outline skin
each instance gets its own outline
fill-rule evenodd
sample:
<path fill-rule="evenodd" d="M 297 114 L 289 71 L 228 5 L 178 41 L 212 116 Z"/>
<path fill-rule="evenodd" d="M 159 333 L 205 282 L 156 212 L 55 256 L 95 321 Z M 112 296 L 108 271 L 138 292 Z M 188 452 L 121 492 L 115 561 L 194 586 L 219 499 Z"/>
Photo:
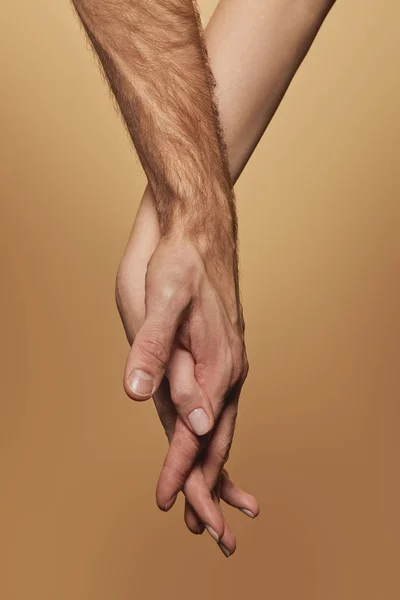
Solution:
<path fill-rule="evenodd" d="M 276 0 L 265 2 L 254 0 L 244 3 L 240 0 L 221 0 L 206 29 L 205 38 L 210 61 L 217 84 L 218 107 L 227 145 L 229 165 L 232 180 L 236 181 L 273 116 L 288 86 L 334 2 L 318 1 L 299 2 Z M 169 509 L 168 501 L 181 487 L 186 495 L 185 520 L 189 529 L 195 533 L 202 533 L 205 523 L 220 533 L 220 546 L 225 555 L 233 554 L 236 547 L 235 536 L 222 516 L 219 505 L 219 495 L 226 502 L 255 517 L 259 512 L 258 504 L 254 498 L 235 486 L 224 470 L 219 481 L 217 477 L 226 458 L 232 441 L 237 407 L 238 394 L 225 404 L 220 420 L 203 451 L 200 461 L 193 465 L 200 448 L 199 439 L 186 427 L 178 416 L 166 380 L 153 398 L 170 444 L 170 448 L 159 479 L 157 497 L 160 508 Z M 117 281 L 117 302 L 128 339 L 131 343 L 145 318 L 145 281 L 147 265 L 162 234 L 152 191 L 149 185 L 144 194 L 119 271 Z M 186 354 L 177 353 L 175 368 L 190 371 L 192 365 Z"/>
<path fill-rule="evenodd" d="M 144 0 L 72 0 L 75 8 L 104 69 L 104 73 L 116 98 L 150 184 L 159 225 L 159 237 L 146 266 L 144 306 L 144 321 L 128 335 L 131 346 L 125 369 L 124 386 L 128 395 L 137 400 L 144 400 L 156 394 L 167 375 L 170 395 L 180 419 L 175 428 L 199 436 L 208 433 L 217 422 L 217 430 L 236 414 L 238 395 L 247 373 L 247 361 L 244 343 L 244 327 L 239 297 L 237 259 L 237 227 L 233 189 L 213 95 L 214 81 L 205 50 L 199 16 L 192 0 L 153 0 L 151 6 Z M 219 542 L 225 529 L 223 517 L 208 493 L 203 502 L 203 520 L 212 536 Z M 214 472 L 210 474 L 209 488 L 214 488 L 221 473 L 224 459 L 211 441 L 206 453 L 214 456 Z M 121 268 L 118 275 L 117 301 L 124 315 L 124 288 L 129 288 L 130 274 Z M 157 497 L 160 508 L 167 510 L 174 503 L 177 489 L 166 497 L 162 485 Z M 196 436 L 192 463 L 204 445 Z M 219 420 L 220 413 L 226 404 L 227 409 Z M 179 489 L 185 484 L 181 478 Z"/>
<path fill-rule="evenodd" d="M 219 497 L 254 516 L 259 510 L 255 500 L 234 486 L 223 469 L 232 440 L 240 391 L 248 371 L 244 339 L 244 324 L 239 297 L 236 237 L 236 219 L 232 183 L 236 180 L 265 129 L 332 3 L 322 0 L 222 1 L 207 29 L 207 46 L 216 80 L 219 109 L 225 134 L 223 138 L 213 98 L 214 82 L 204 50 L 198 16 L 190 0 L 154 0 L 150 12 L 144 0 L 72 0 L 100 60 L 118 102 L 149 181 L 149 185 L 118 273 L 116 291 L 118 305 L 131 348 L 126 365 L 124 384 L 127 394 L 138 401 L 153 397 L 171 445 L 157 487 L 157 504 L 165 511 L 171 507 L 180 488 L 186 496 L 185 520 L 191 531 L 201 533 L 204 523 L 226 556 L 235 550 L 235 540 L 220 511 Z"/>
<path fill-rule="evenodd" d="M 237 227 L 233 188 L 213 95 L 214 79 L 207 60 L 198 13 L 191 0 L 140 0 L 72 0 L 103 67 L 151 186 L 160 229 L 160 236 L 147 265 L 145 284 L 145 319 L 135 335 L 126 365 L 124 384 L 127 394 L 137 400 L 149 399 L 157 390 L 167 374 L 172 400 L 182 421 L 188 429 L 199 436 L 208 433 L 217 421 L 227 398 L 236 396 L 246 376 L 247 362 L 243 336 L 243 320 L 239 299 L 237 259 Z M 172 495 L 161 502 L 164 507 L 172 501 Z M 222 521 L 217 528 L 218 536 L 223 534 Z M 120 286 L 124 285 L 122 270 L 119 277 Z"/>

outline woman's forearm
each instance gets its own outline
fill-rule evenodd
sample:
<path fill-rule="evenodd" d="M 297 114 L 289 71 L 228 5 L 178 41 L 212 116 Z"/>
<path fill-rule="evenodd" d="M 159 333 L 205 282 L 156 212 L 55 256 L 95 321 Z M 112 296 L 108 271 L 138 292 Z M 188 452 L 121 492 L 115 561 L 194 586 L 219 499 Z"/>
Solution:
<path fill-rule="evenodd" d="M 211 65 L 217 84 L 216 94 L 218 102 L 221 123 L 224 129 L 231 175 L 234 182 L 237 180 L 278 107 L 290 83 L 316 36 L 335 0 L 221 0 L 206 29 L 205 37 Z"/>
<path fill-rule="evenodd" d="M 217 85 L 216 92 L 221 123 L 223 128 L 232 180 L 237 180 L 278 107 L 292 79 L 316 36 L 320 27 L 335 0 L 221 0 L 205 31 L 205 39 L 211 66 Z M 143 223 L 145 216 L 154 213 L 153 198 L 150 185 L 145 192 L 135 228 Z M 149 244 L 153 244 L 153 237 L 149 234 Z"/>

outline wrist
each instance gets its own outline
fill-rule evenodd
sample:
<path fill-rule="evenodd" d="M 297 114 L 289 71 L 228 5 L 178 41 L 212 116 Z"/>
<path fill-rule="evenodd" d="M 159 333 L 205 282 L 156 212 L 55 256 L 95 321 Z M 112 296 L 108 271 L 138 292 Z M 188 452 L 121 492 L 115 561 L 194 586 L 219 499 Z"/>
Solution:
<path fill-rule="evenodd" d="M 178 218 L 171 221 L 166 229 L 162 232 L 162 236 L 173 240 L 182 247 L 189 246 L 197 251 L 203 262 L 208 268 L 214 265 L 220 269 L 224 265 L 230 269 L 237 252 L 237 244 L 234 232 L 233 219 L 229 214 L 217 215 L 215 211 L 207 216 L 196 215 L 195 219 L 188 219 Z"/>
<path fill-rule="evenodd" d="M 236 253 L 237 245 L 237 224 L 233 190 L 228 189 L 225 191 L 215 187 L 211 190 L 203 189 L 199 192 L 194 191 L 190 194 L 175 194 L 160 202 L 156 200 L 161 232 L 161 236 L 185 240 L 196 246 L 203 259 L 207 262 L 222 256 L 228 256 Z"/>

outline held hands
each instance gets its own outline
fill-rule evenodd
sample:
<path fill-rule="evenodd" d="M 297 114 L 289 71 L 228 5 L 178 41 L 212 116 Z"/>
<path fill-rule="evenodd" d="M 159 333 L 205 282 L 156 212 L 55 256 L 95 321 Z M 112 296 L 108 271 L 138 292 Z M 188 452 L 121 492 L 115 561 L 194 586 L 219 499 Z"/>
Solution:
<path fill-rule="evenodd" d="M 126 365 L 124 383 L 127 394 L 135 400 L 147 400 L 152 394 L 170 445 L 157 487 L 157 504 L 165 511 L 173 505 L 177 493 L 182 489 L 186 495 L 185 520 L 189 529 L 195 533 L 202 533 L 205 525 L 226 556 L 235 551 L 235 537 L 223 519 L 219 504 L 219 497 L 251 516 L 257 516 L 259 509 L 256 501 L 233 484 L 223 467 L 228 457 L 234 429 L 240 390 L 247 374 L 248 367 L 243 337 L 243 322 L 238 297 L 235 258 L 218 257 L 210 264 L 207 254 L 192 241 L 178 234 L 161 237 L 155 208 L 148 193 L 143 200 L 118 274 L 116 292 L 118 306 L 129 342 L 133 342 Z"/>

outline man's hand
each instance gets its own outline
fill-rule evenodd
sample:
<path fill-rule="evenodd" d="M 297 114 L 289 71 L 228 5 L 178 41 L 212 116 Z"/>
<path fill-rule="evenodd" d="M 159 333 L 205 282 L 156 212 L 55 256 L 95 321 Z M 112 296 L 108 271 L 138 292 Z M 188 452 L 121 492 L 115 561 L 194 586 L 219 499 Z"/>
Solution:
<path fill-rule="evenodd" d="M 192 244 L 175 237 L 171 239 L 161 239 L 152 255 L 142 280 L 145 285 L 145 321 L 137 331 L 126 365 L 124 382 L 127 393 L 134 399 L 143 400 L 154 395 L 166 374 L 172 400 L 180 417 L 177 426 L 178 435 L 174 436 L 160 476 L 157 492 L 158 505 L 164 510 L 170 507 L 177 492 L 182 488 L 202 446 L 197 436 L 207 433 L 216 421 L 216 436 L 211 436 L 206 449 L 205 478 L 209 490 L 213 489 L 229 454 L 237 412 L 238 397 L 248 369 L 243 336 L 243 322 L 237 300 L 233 267 L 230 274 L 220 271 L 218 281 L 208 272 L 200 254 Z M 118 271 L 117 292 L 121 315 L 126 314 L 136 288 L 135 245 L 132 240 Z M 142 229 L 142 236 L 146 236 L 148 229 L 139 216 L 139 225 Z M 221 519 L 216 529 L 219 536 L 224 532 Z M 138 383 L 149 386 L 138 388 Z"/>
<path fill-rule="evenodd" d="M 228 272 L 213 273 L 207 270 L 207 266 L 195 245 L 189 239 L 174 237 L 162 238 L 148 264 L 145 288 L 146 319 L 136 336 L 127 360 L 124 382 L 126 393 L 136 400 L 148 399 L 157 390 L 165 374 L 167 374 L 172 399 L 179 414 L 186 425 L 197 435 L 208 433 L 219 414 L 225 400 L 238 384 L 242 384 L 248 370 L 243 340 L 243 329 L 236 294 L 233 263 L 228 268 Z M 124 286 L 120 275 L 119 286 Z"/>

